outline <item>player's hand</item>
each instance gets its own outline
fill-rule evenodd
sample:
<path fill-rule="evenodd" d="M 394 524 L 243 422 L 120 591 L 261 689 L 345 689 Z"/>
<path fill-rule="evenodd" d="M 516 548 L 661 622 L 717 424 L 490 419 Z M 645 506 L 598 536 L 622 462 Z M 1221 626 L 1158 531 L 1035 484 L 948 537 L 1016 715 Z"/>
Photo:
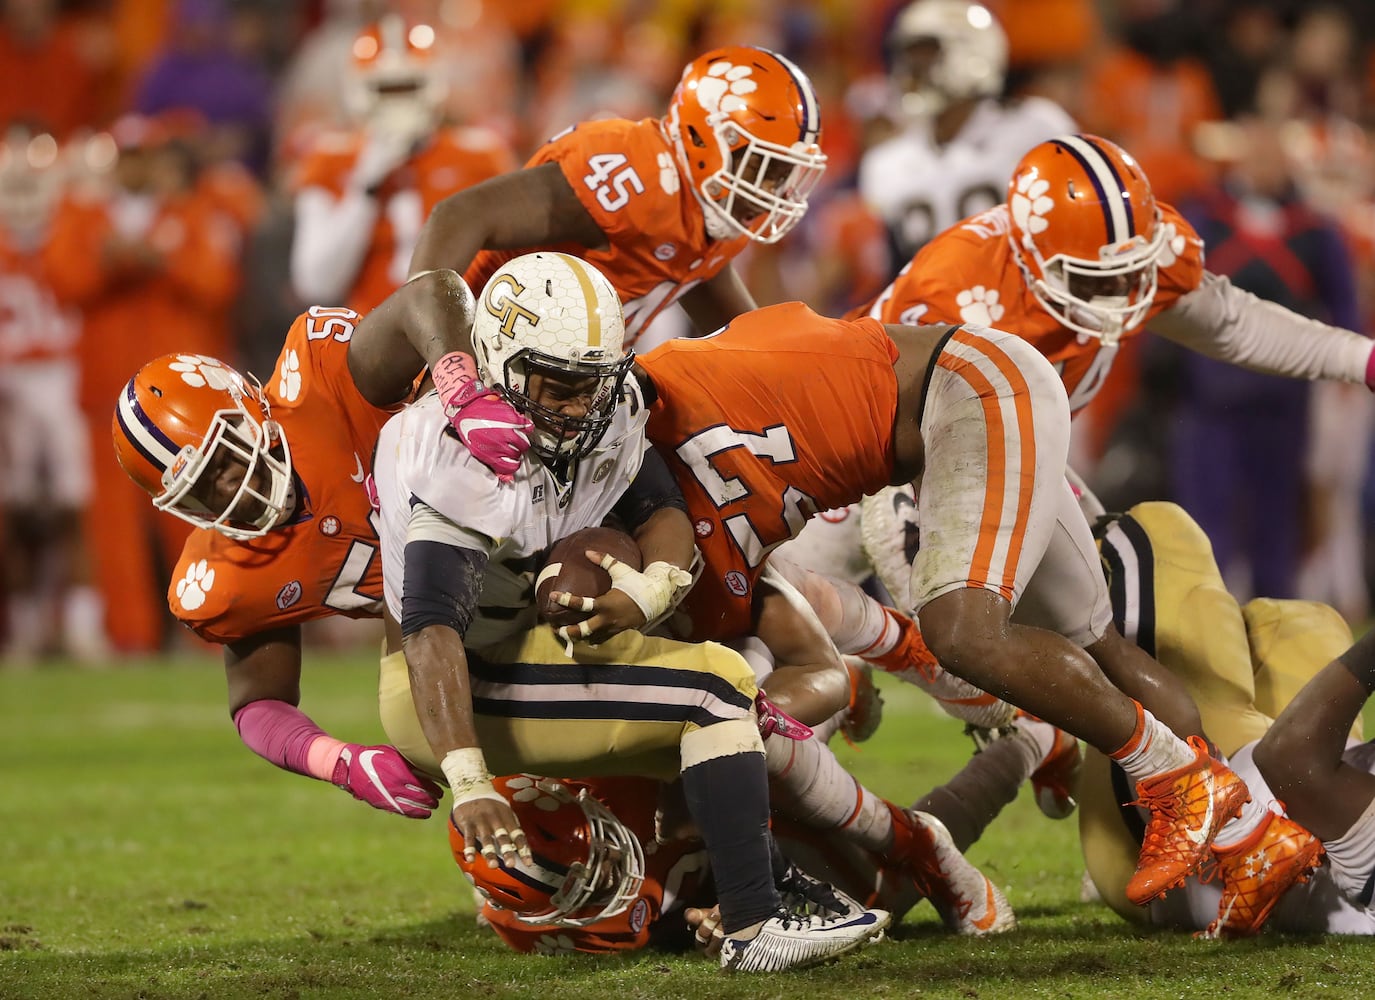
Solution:
<path fill-rule="evenodd" d="M 756 696 L 755 702 L 756 720 L 762 740 L 776 733 L 783 738 L 800 741 L 812 738 L 814 730 L 776 706 L 761 689 Z"/>
<path fill-rule="evenodd" d="M 332 782 L 358 799 L 378 809 L 417 819 L 428 818 L 439 802 L 442 791 L 436 783 L 414 773 L 405 758 L 392 745 L 367 746 L 351 743 L 345 746 L 335 767 Z"/>
<path fill-rule="evenodd" d="M 460 438 L 478 460 L 497 474 L 499 481 L 510 482 L 519 467 L 523 455 L 530 447 L 533 424 L 501 395 L 485 387 L 478 377 L 473 357 L 459 352 L 450 352 L 432 366 L 432 376 L 450 423 Z"/>
<path fill-rule="evenodd" d="M 694 930 L 694 943 L 698 950 L 703 952 L 710 959 L 718 956 L 725 935 L 721 927 L 721 917 L 718 905 L 709 909 L 690 907 L 685 910 L 685 918 L 689 927 Z"/>
<path fill-rule="evenodd" d="M 593 613 L 591 617 L 578 624 L 560 627 L 557 631 L 564 640 L 600 643 L 623 630 L 647 628 L 657 624 L 675 606 L 680 595 L 693 581 L 692 575 L 681 568 L 663 561 L 653 562 L 641 572 L 609 554 L 589 549 L 584 554 L 608 572 L 613 586 L 602 596 L 595 598 L 559 591 L 551 592 L 550 598 L 563 606 Z"/>
<path fill-rule="evenodd" d="M 522 860 L 530 864 L 533 859 L 525 834 L 511 806 L 500 795 L 490 796 L 482 795 L 454 803 L 450 819 L 463 838 L 465 862 L 474 863 L 479 854 L 485 859 L 489 868 L 498 868 L 498 856 L 506 866 L 513 866 Z"/>

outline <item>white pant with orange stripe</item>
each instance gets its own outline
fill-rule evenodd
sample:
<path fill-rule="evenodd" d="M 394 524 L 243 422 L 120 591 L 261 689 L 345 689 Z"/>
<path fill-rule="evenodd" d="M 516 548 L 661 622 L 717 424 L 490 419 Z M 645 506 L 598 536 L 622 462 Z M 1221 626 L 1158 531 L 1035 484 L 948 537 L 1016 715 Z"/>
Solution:
<path fill-rule="evenodd" d="M 932 365 L 921 419 L 927 459 L 919 490 L 921 545 L 912 570 L 913 613 L 940 595 L 971 586 L 991 590 L 1011 602 L 1018 622 L 1054 631 L 1085 647 L 1103 636 L 1112 618 L 1109 597 L 1091 531 L 1065 477 L 1071 416 L 1063 383 L 1049 362 L 1029 343 L 1002 331 L 966 325 L 947 338 Z"/>

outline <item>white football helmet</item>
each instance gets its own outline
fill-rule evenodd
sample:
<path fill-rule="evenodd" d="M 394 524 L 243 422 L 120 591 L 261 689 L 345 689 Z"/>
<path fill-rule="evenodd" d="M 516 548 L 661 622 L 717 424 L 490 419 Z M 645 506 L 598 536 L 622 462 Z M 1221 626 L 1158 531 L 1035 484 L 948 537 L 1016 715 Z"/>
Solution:
<path fill-rule="evenodd" d="M 45 231 L 63 191 L 63 171 L 58 144 L 52 135 L 44 133 L 31 134 L 21 127 L 9 130 L 0 146 L 0 224 L 15 240 L 26 244 L 38 237 Z"/>
<path fill-rule="evenodd" d="M 579 258 L 556 252 L 538 252 L 514 257 L 491 275 L 480 296 L 472 331 L 474 353 L 482 378 L 535 423 L 533 451 L 548 463 L 567 464 L 592 452 L 610 426 L 633 355 L 624 351 L 624 326 L 620 301 L 613 287 L 596 267 Z M 596 380 L 587 394 L 586 415 L 578 416 L 541 405 L 529 397 L 529 375 L 548 371 L 567 380 Z"/>
<path fill-rule="evenodd" d="M 352 116 L 370 127 L 418 138 L 429 133 L 437 123 L 447 90 L 435 64 L 432 52 L 436 36 L 434 29 L 428 24 L 409 23 L 398 14 L 388 14 L 362 31 L 353 42 L 350 72 L 346 78 L 344 97 L 346 106 Z"/>
<path fill-rule="evenodd" d="M 901 12 L 890 31 L 887 42 L 892 62 L 891 76 L 899 92 L 903 111 L 918 117 L 934 116 L 954 102 L 972 98 L 997 96 L 1002 91 L 1008 58 L 1008 43 L 1004 30 L 986 6 L 968 0 L 916 0 Z M 934 44 L 937 50 L 928 59 L 913 50 L 922 44 Z"/>

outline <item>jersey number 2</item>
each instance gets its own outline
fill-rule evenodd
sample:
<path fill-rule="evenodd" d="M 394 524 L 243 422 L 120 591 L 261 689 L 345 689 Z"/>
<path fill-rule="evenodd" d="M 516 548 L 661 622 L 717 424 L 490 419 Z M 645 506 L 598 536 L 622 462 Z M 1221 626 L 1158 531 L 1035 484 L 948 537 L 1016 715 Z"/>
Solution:
<path fill-rule="evenodd" d="M 749 498 L 752 491 L 738 478 L 725 478 L 713 463 L 713 459 L 733 449 L 743 448 L 777 466 L 796 462 L 796 450 L 789 431 L 783 424 L 769 427 L 761 434 L 739 431 L 724 425 L 717 425 L 695 435 L 676 448 L 678 456 L 692 471 L 698 482 L 718 509 Z M 793 486 L 787 486 L 782 495 L 778 525 L 756 525 L 746 513 L 727 516 L 723 521 L 751 569 L 759 566 L 772 548 L 800 532 L 808 517 L 818 509 L 815 500 Z M 774 536 L 774 540 L 766 543 L 759 535 L 760 526 Z"/>

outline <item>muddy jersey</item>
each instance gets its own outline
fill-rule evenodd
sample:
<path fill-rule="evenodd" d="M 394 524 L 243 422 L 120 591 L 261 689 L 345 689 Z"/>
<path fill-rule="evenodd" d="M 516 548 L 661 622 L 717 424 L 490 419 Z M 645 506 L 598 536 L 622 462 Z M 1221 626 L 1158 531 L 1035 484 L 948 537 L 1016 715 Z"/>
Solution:
<path fill-rule="evenodd" d="M 346 298 L 347 305 L 361 313 L 371 310 L 406 280 L 412 254 L 424 221 L 437 203 L 457 191 L 508 171 L 515 164 L 510 152 L 498 135 L 483 129 L 455 128 L 442 130 L 387 177 L 376 194 L 380 209 L 367 240 L 368 245 Z M 292 182 L 297 190 L 320 187 L 336 198 L 343 196 L 365 141 L 362 133 L 333 132 L 323 136 L 301 164 Z"/>
<path fill-rule="evenodd" d="M 647 434 L 668 462 L 683 491 L 707 567 L 681 607 L 692 620 L 692 639 L 723 639 L 748 634 L 754 585 L 768 551 L 800 532 L 807 519 L 820 511 L 842 507 L 887 484 L 893 464 L 892 428 L 897 405 L 896 348 L 880 323 L 865 318 L 851 321 L 821 317 L 800 303 L 784 303 L 743 314 L 710 338 L 670 341 L 638 359 L 654 383 L 658 398 L 651 406 Z"/>
<path fill-rule="evenodd" d="M 223 644 L 268 630 L 337 614 L 355 618 L 381 616 L 383 571 L 363 477 L 380 430 L 389 414 L 368 404 L 356 388 L 347 365 L 348 343 L 360 316 L 348 309 L 312 307 L 294 322 L 273 371 L 263 384 L 263 394 L 287 438 L 296 480 L 297 509 L 289 523 L 258 538 L 238 542 L 212 530 L 193 530 L 181 555 L 167 596 L 173 615 L 205 639 Z"/>
<path fill-rule="evenodd" d="M 601 953 L 640 949 L 665 932 L 677 929 L 686 935 L 686 926 L 680 917 L 669 926 L 659 924 L 660 918 L 677 913 L 687 906 L 712 906 L 706 848 L 699 840 L 674 839 L 660 844 L 655 839 L 655 814 L 658 803 L 658 782 L 644 778 L 600 778 L 581 782 L 564 782 L 574 794 L 585 785 L 640 840 L 645 854 L 645 875 L 638 897 L 621 913 L 578 928 L 523 923 L 508 911 L 485 902 L 481 911 L 495 933 L 513 950 L 549 955 L 572 953 Z"/>
<path fill-rule="evenodd" d="M 1008 240 L 1009 219 L 1006 205 L 1001 205 L 950 228 L 928 243 L 874 302 L 850 315 L 867 315 L 892 324 L 970 323 L 1009 331 L 1031 342 L 1056 367 L 1065 385 L 1073 412 L 1085 407 L 1102 386 L 1119 348 L 1103 346 L 1099 340 L 1066 328 L 1035 299 L 1017 263 Z M 1151 318 L 1199 286 L 1203 276 L 1203 243 L 1190 224 L 1169 205 L 1160 204 L 1167 237 L 1159 260 L 1158 291 L 1145 321 L 1123 337 L 1138 334 L 1148 326 Z"/>
<path fill-rule="evenodd" d="M 584 122 L 554 137 L 535 153 L 526 167 L 557 163 L 582 204 L 605 234 L 608 247 L 594 250 L 577 245 L 522 248 L 518 251 L 482 251 L 464 275 L 470 286 L 478 290 L 501 265 L 520 253 L 541 249 L 557 250 L 583 258 L 603 272 L 615 288 L 623 304 L 627 348 L 631 348 L 653 318 L 674 304 L 686 291 L 719 273 L 750 241 L 746 235 L 720 242 L 707 237 L 703 212 L 694 192 L 682 182 L 672 145 L 657 119 L 614 120 Z"/>

